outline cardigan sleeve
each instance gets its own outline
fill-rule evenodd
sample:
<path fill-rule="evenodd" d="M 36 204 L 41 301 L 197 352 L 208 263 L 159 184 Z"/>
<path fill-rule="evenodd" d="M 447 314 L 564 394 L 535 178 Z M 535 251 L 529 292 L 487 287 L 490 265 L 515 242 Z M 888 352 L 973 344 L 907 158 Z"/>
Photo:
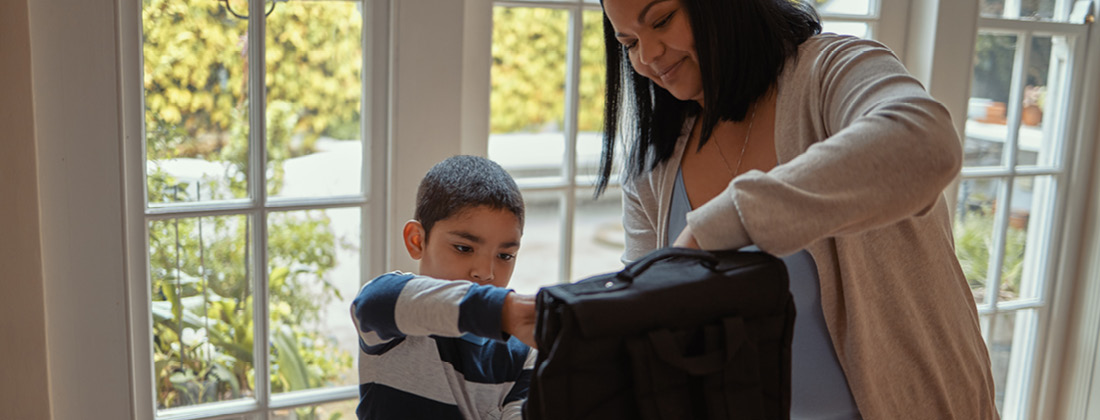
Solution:
<path fill-rule="evenodd" d="M 639 187 L 638 183 L 643 182 L 642 177 L 635 177 L 634 179 L 626 180 L 622 186 L 623 223 L 626 247 L 620 261 L 626 264 L 639 258 L 651 251 L 657 249 L 659 243 L 656 222 L 654 218 L 657 211 L 656 199 L 652 198 L 652 193 L 647 190 L 649 196 L 643 197 L 638 190 L 645 190 L 646 186 Z"/>
<path fill-rule="evenodd" d="M 875 229 L 912 216 L 919 216 L 931 209 L 961 168 L 961 146 L 947 109 L 931 97 L 917 80 L 910 75 L 889 49 L 875 42 L 848 37 L 828 36 L 806 42 L 821 44 L 802 49 L 780 84 L 780 95 L 788 94 L 788 99 L 777 104 L 777 124 L 790 125 L 776 130 L 777 149 L 796 143 L 801 153 L 766 173 L 754 170 L 736 177 L 721 195 L 687 215 L 698 243 L 705 249 L 739 248 L 750 243 L 778 256 L 794 253 L 817 240 Z"/>

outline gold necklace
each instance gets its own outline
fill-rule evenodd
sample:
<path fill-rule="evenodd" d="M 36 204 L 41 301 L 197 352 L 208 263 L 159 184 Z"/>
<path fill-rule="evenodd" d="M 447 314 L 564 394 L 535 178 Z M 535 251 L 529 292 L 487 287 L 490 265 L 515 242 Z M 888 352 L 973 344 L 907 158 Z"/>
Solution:
<path fill-rule="evenodd" d="M 742 147 L 737 164 L 736 169 L 730 168 L 729 164 L 721 147 L 718 140 L 714 139 L 715 146 L 716 146 L 722 160 L 730 174 L 735 177 L 739 172 L 744 155 L 746 151 L 755 117 L 757 103 L 754 102 L 749 125 L 746 131 L 745 138 L 743 142 Z"/>

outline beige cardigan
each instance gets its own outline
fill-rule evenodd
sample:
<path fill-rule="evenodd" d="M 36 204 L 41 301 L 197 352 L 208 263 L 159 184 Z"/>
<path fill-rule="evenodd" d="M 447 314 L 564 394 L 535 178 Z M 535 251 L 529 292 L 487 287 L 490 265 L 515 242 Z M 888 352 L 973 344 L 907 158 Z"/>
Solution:
<path fill-rule="evenodd" d="M 813 37 L 800 46 L 798 57 L 789 61 L 777 83 L 775 142 L 778 165 L 768 172 L 750 171 L 735 178 L 723 193 L 686 216 L 700 246 L 705 249 L 735 249 L 752 243 L 774 255 L 787 255 L 806 248 L 815 260 L 820 278 L 822 306 L 829 332 L 859 410 L 865 419 L 997 419 L 988 352 L 981 336 L 974 300 L 954 253 L 951 221 L 942 191 L 960 171 L 962 149 L 947 110 L 924 90 L 886 47 L 872 41 L 826 34 Z M 671 192 L 692 121 L 688 121 L 670 160 L 624 185 L 625 261 L 633 260 L 654 249 L 667 246 L 668 216 Z"/>

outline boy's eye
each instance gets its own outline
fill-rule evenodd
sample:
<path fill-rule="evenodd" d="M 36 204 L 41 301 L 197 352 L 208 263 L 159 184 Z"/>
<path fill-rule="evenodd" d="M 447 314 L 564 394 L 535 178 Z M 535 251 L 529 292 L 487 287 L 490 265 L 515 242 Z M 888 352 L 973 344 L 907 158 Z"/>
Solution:
<path fill-rule="evenodd" d="M 501 253 L 500 255 L 499 253 L 499 258 L 505 261 L 510 261 L 514 259 L 515 255 L 505 253 Z"/>
<path fill-rule="evenodd" d="M 464 253 L 472 252 L 473 248 L 469 246 L 456 244 L 454 247 L 457 251 Z"/>

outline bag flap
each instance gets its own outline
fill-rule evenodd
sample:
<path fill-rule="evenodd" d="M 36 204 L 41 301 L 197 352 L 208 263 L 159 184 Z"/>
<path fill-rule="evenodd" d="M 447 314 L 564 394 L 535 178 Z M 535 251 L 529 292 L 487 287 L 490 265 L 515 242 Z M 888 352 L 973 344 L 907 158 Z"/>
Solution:
<path fill-rule="evenodd" d="M 546 293 L 570 308 L 582 336 L 589 337 L 629 334 L 661 327 L 667 328 L 688 326 L 716 318 L 733 315 L 751 318 L 769 315 L 784 310 L 790 297 L 786 268 L 780 259 L 765 253 L 730 251 L 707 252 L 691 250 L 696 254 L 670 253 L 665 250 L 656 250 L 620 272 L 595 276 L 575 283 L 544 288 L 540 293 Z M 659 261 L 647 261 L 643 270 L 630 271 L 633 266 L 651 258 L 658 257 Z"/>

